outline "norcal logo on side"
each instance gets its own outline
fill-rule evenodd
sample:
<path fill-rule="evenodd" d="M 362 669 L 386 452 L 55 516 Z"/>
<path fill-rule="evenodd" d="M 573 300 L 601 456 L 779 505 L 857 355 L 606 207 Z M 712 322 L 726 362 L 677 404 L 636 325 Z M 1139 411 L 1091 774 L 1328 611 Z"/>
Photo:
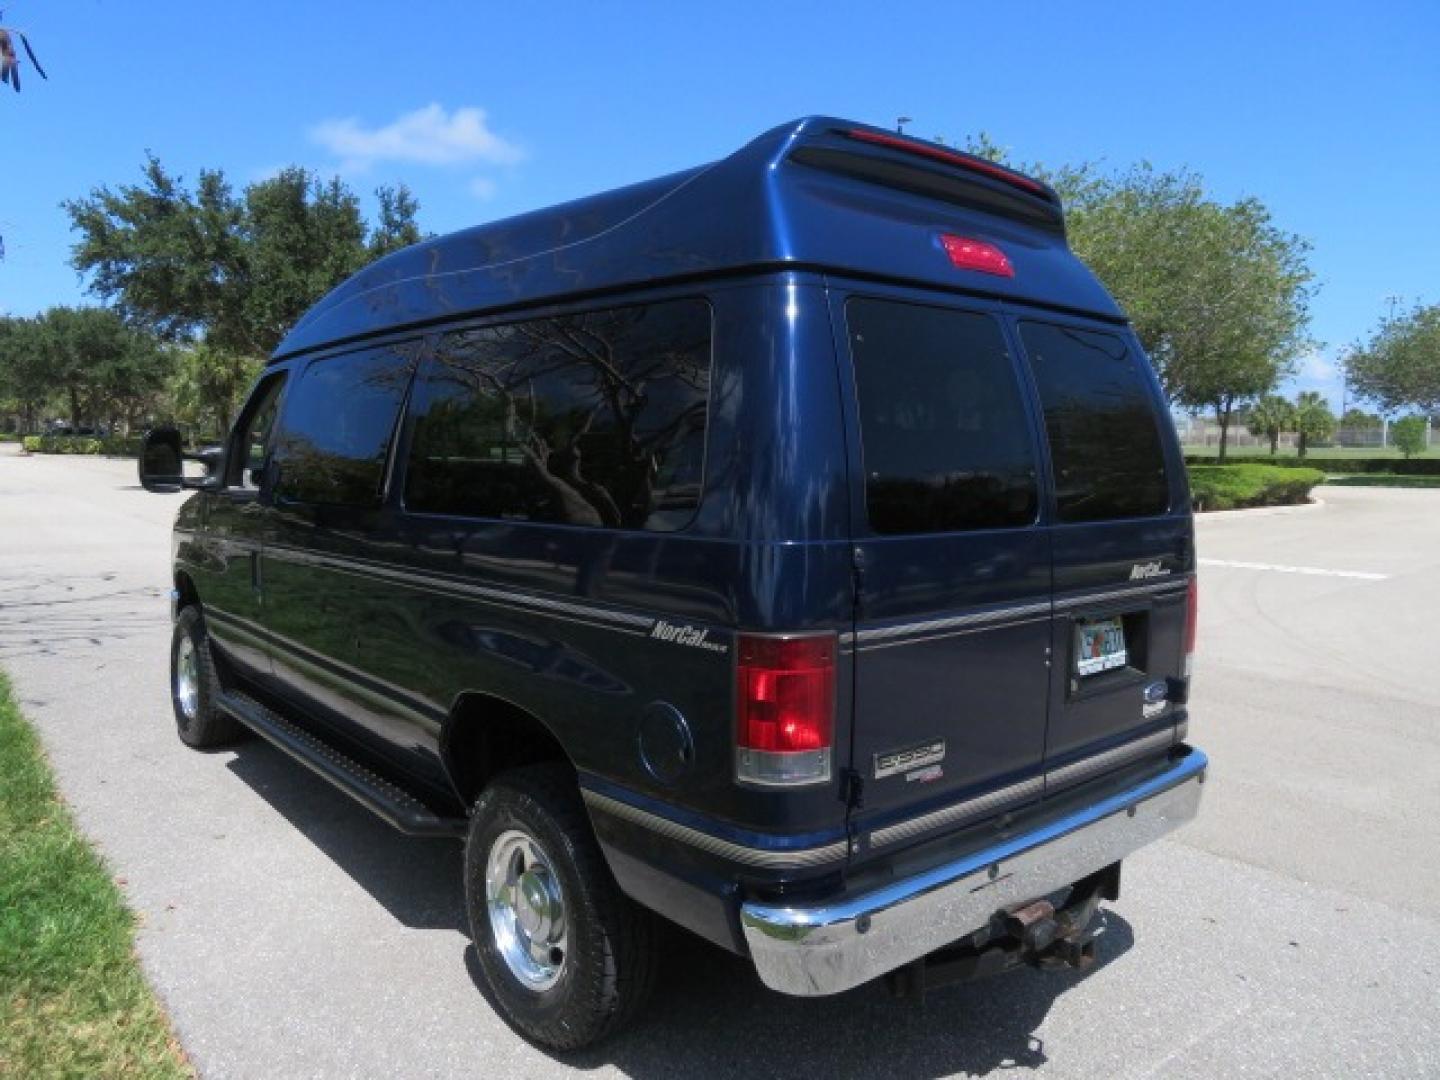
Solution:
<path fill-rule="evenodd" d="M 719 653 L 725 653 L 729 650 L 726 644 L 708 640 L 709 630 L 685 625 L 675 625 L 662 620 L 656 620 L 649 637 L 658 640 Z"/>
<path fill-rule="evenodd" d="M 1171 575 L 1171 570 L 1164 567 L 1160 561 L 1156 560 L 1151 562 L 1134 564 L 1130 573 L 1129 580 L 1137 580 L 1161 577 Z"/>

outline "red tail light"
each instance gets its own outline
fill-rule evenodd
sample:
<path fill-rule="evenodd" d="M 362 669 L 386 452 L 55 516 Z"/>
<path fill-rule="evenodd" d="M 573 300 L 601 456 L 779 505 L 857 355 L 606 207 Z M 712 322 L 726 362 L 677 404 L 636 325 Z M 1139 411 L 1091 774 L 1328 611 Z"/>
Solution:
<path fill-rule="evenodd" d="M 836 641 L 834 634 L 787 637 L 740 635 L 737 648 L 737 778 L 744 782 L 778 785 L 807 784 L 830 779 L 835 689 Z"/>
<path fill-rule="evenodd" d="M 1186 678 L 1190 678 L 1191 661 L 1196 645 L 1198 606 L 1198 580 L 1193 576 L 1188 580 L 1186 606 L 1186 618 L 1183 641 L 1184 645 L 1184 673 Z"/>
<path fill-rule="evenodd" d="M 953 265 L 958 268 L 974 270 L 999 276 L 1014 278 L 1014 270 L 1010 261 L 1003 251 L 995 245 L 982 241 L 950 234 L 942 234 L 940 238 L 945 251 Z"/>

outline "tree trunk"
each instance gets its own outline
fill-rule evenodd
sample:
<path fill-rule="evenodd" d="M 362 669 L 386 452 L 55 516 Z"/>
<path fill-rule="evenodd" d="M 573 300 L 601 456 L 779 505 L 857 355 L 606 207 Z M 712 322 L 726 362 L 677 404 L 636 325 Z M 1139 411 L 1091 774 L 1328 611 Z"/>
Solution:
<path fill-rule="evenodd" d="M 80 396 L 78 390 L 73 386 L 67 388 L 70 405 L 70 418 L 72 431 L 78 430 L 81 425 L 81 411 Z"/>
<path fill-rule="evenodd" d="M 1226 461 L 1227 453 L 1228 431 L 1232 418 L 1234 401 L 1233 397 L 1226 397 L 1216 402 L 1216 416 L 1220 429 L 1220 436 L 1217 463 L 1222 464 Z"/>
<path fill-rule="evenodd" d="M 1306 456 L 1307 448 L 1307 433 L 1303 430 L 1298 433 L 1297 456 L 1302 459 Z"/>
<path fill-rule="evenodd" d="M 1269 433 L 1270 443 L 1270 452 L 1272 457 L 1278 455 L 1278 444 L 1280 433 L 1278 430 L 1273 430 Z"/>

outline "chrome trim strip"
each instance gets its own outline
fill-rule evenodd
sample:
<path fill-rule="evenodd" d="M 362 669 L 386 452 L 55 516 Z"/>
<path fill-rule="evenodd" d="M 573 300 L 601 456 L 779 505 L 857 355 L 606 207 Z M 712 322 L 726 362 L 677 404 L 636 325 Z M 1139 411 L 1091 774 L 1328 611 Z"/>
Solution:
<path fill-rule="evenodd" d="M 612 624 L 612 628 L 648 634 L 655 621 L 654 617 L 482 585 L 447 576 L 417 572 L 331 554 L 266 544 L 265 554 L 306 565 L 315 565 L 351 573 L 367 573 L 397 582 L 444 593 L 468 596 L 498 604 L 528 608 Z"/>
<path fill-rule="evenodd" d="M 889 826 L 875 830 L 868 835 L 871 847 L 881 847 L 906 839 L 928 830 L 986 816 L 1012 803 L 1016 803 L 1038 796 L 1044 788 L 1044 777 L 1037 776 L 977 797 Z"/>
<path fill-rule="evenodd" d="M 1143 585 L 1105 589 L 1077 596 L 1057 597 L 1054 602 L 1056 610 L 1064 610 L 1081 606 L 1184 589 L 1191 575 L 1183 573 L 1167 577 L 1164 581 Z"/>
<path fill-rule="evenodd" d="M 1120 746 L 1046 773 L 1047 788 L 1054 786 L 1066 786 L 1175 744 L 1176 737 L 1173 726 Z"/>
<path fill-rule="evenodd" d="M 794 907 L 748 900 L 741 907 L 742 928 L 759 977 L 771 990 L 813 997 L 841 992 L 911 962 L 984 926 L 996 911 L 1069 885 L 1119 860 L 1192 820 L 1198 812 L 1207 759 L 1201 751 L 1193 751 L 1157 777 L 1038 828 L 862 894 L 812 906 Z"/>
<path fill-rule="evenodd" d="M 652 813 L 589 789 L 582 788 L 582 796 L 589 807 L 652 830 L 661 836 L 683 842 L 714 855 L 750 866 L 773 870 L 815 867 L 845 858 L 848 846 L 845 840 L 813 848 L 785 850 L 766 850 L 733 843 Z"/>

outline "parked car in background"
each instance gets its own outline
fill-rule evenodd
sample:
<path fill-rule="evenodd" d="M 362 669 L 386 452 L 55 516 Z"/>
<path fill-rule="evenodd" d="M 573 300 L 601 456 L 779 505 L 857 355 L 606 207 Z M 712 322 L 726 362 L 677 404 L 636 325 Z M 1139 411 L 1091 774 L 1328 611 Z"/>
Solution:
<path fill-rule="evenodd" d="M 1092 957 L 1096 906 L 1118 895 L 1122 859 L 1196 814 L 1207 758 L 1186 742 L 1195 610 L 1193 529 L 1182 458 L 1159 386 L 1121 310 L 1067 246 L 1061 202 L 1046 184 L 984 160 L 848 121 L 819 117 L 782 125 L 717 163 L 422 243 L 374 263 L 323 298 L 280 345 L 205 479 L 182 479 L 178 434 L 151 432 L 140 469 L 150 489 L 196 488 L 176 518 L 172 690 L 180 738 L 210 748 L 255 731 L 407 833 L 461 838 L 470 926 L 493 998 L 516 1029 L 546 1047 L 577 1048 L 618 1028 L 640 1008 L 655 975 L 657 915 L 751 960 L 766 987 L 796 995 L 834 994 L 883 975 L 899 993 L 1026 963 L 1086 965 Z"/>

